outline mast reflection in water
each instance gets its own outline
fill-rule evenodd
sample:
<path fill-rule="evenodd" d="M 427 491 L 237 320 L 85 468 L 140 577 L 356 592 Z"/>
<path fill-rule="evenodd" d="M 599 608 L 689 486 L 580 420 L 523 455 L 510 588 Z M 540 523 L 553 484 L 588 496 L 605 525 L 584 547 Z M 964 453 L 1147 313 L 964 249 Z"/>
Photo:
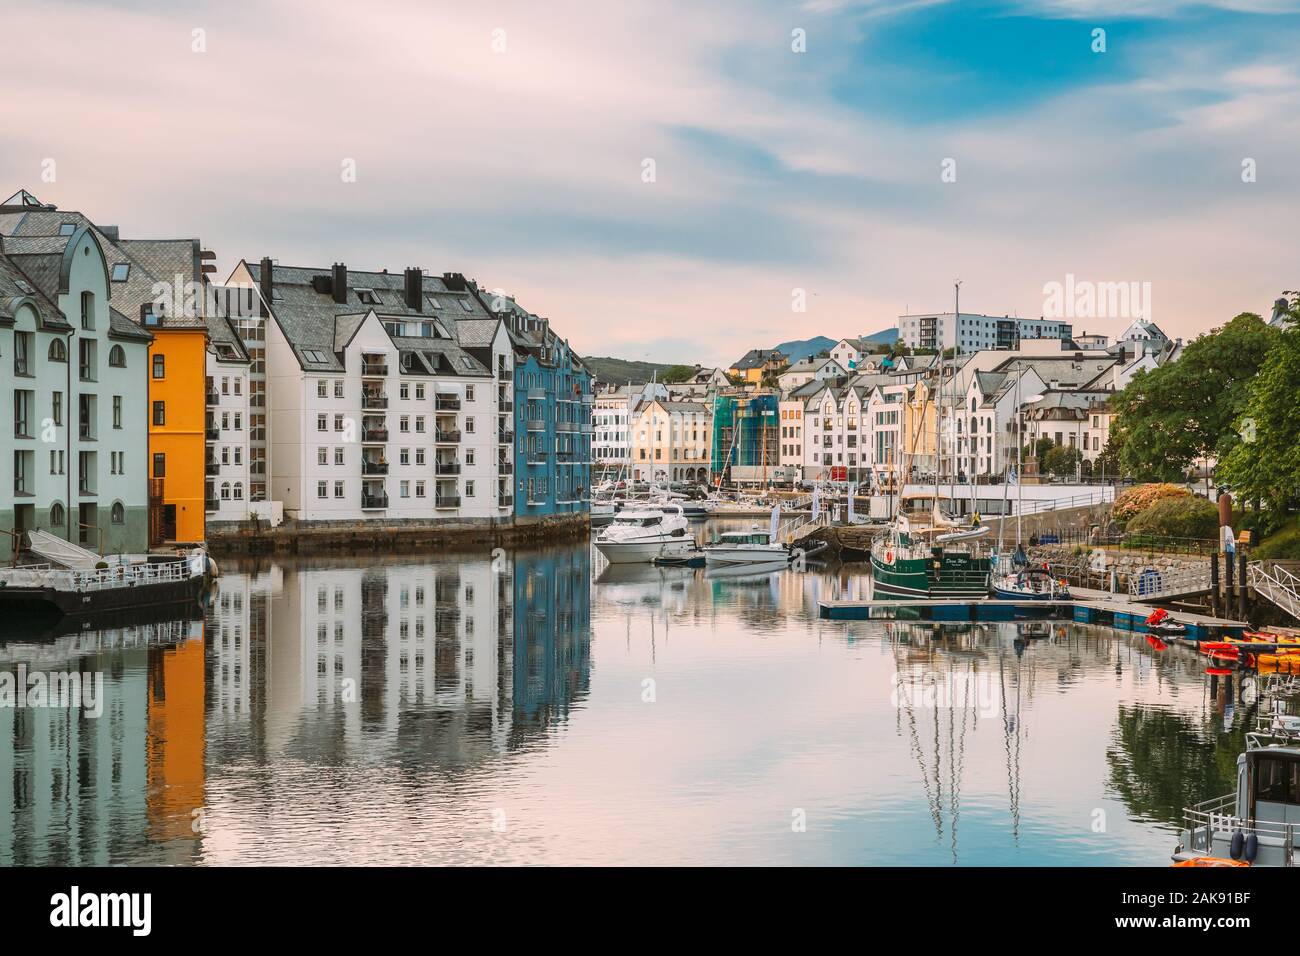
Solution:
<path fill-rule="evenodd" d="M 609 567 L 586 546 L 540 550 L 401 558 L 276 560 L 227 567 L 202 621 L 141 622 L 58 637 L 0 638 L 0 671 L 103 673 L 105 708 L 100 718 L 65 708 L 0 708 L 0 796 L 0 863 L 674 863 L 1064 864 L 1164 863 L 1176 838 L 1176 806 L 1225 792 L 1247 712 L 1190 657 L 1155 651 L 1140 638 L 1064 622 L 937 627 L 923 622 L 828 622 L 816 617 L 819 597 L 867 593 L 864 572 Z"/>

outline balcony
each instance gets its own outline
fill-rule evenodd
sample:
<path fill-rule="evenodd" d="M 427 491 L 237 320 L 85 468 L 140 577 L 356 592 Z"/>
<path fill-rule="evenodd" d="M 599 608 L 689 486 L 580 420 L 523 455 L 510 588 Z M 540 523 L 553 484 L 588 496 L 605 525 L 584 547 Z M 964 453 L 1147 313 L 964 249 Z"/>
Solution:
<path fill-rule="evenodd" d="M 499 460 L 497 464 L 497 470 L 500 475 L 508 475 L 513 474 L 513 462 L 506 460 Z"/>
<path fill-rule="evenodd" d="M 539 419 L 529 419 L 527 422 L 527 431 L 532 432 L 544 432 L 546 429 L 546 421 Z"/>
<path fill-rule="evenodd" d="M 384 509 L 389 506 L 389 499 L 385 492 L 377 494 L 363 492 L 361 499 L 361 508 L 364 510 L 373 510 Z"/>
<path fill-rule="evenodd" d="M 437 461 L 435 467 L 435 473 L 439 476 L 454 476 L 461 474 L 461 464 L 458 462 L 449 462 Z"/>
<path fill-rule="evenodd" d="M 205 436 L 207 441 L 216 441 L 220 440 L 220 429 L 213 425 L 208 425 L 205 429 Z"/>
<path fill-rule="evenodd" d="M 545 464 L 548 456 L 548 452 L 542 448 L 537 450 L 530 450 L 527 454 L 527 464 L 531 466 Z"/>
<path fill-rule="evenodd" d="M 205 465 L 205 474 L 208 476 L 216 476 L 220 474 L 220 464 L 215 461 L 208 461 Z"/>
<path fill-rule="evenodd" d="M 437 395 L 435 402 L 435 409 L 440 412 L 446 411 L 451 412 L 460 410 L 462 406 L 460 398 L 456 396 Z"/>
<path fill-rule="evenodd" d="M 460 442 L 462 435 L 461 431 L 457 429 L 443 430 L 445 429 L 436 429 L 435 439 L 437 443 L 452 444 Z"/>
<path fill-rule="evenodd" d="M 362 403 L 362 408 L 368 410 L 383 410 L 388 408 L 388 399 L 386 395 L 368 392 L 363 394 Z"/>
<path fill-rule="evenodd" d="M 539 401 L 544 400 L 546 396 L 546 392 L 545 388 L 529 388 L 526 395 L 528 401 Z"/>
<path fill-rule="evenodd" d="M 362 459 L 362 476 L 380 476 L 389 474 L 389 464 L 385 461 Z"/>
<path fill-rule="evenodd" d="M 498 433 L 498 444 L 510 444 L 513 442 L 514 432 L 508 429 L 500 429 Z"/>
<path fill-rule="evenodd" d="M 497 370 L 497 374 L 498 380 L 508 382 L 513 380 L 513 370 L 509 368 L 499 368 Z"/>
<path fill-rule="evenodd" d="M 435 507 L 441 509 L 459 508 L 461 499 L 459 495 L 437 495 L 435 498 Z"/>
<path fill-rule="evenodd" d="M 220 396 L 218 392 L 214 391 L 208 391 L 206 394 L 206 405 L 215 405 L 219 404 Z"/>
<path fill-rule="evenodd" d="M 214 498 L 205 498 L 205 512 L 214 512 L 219 510 L 219 500 Z"/>
<path fill-rule="evenodd" d="M 388 428 L 384 427 L 382 428 L 363 428 L 363 434 L 362 439 L 363 443 L 377 444 L 378 443 L 387 443 L 389 436 Z"/>
<path fill-rule="evenodd" d="M 581 400 L 583 404 L 592 405 L 594 404 L 595 397 L 593 393 L 583 393 L 581 396 Z"/>
<path fill-rule="evenodd" d="M 513 411 L 514 405 L 512 401 L 507 399 L 499 399 L 498 404 L 498 411 L 502 413 L 508 413 Z"/>
<path fill-rule="evenodd" d="M 509 507 L 513 505 L 513 494 L 503 494 L 499 496 L 498 507 Z"/>
<path fill-rule="evenodd" d="M 388 366 L 386 361 L 382 360 L 367 360 L 363 359 L 362 364 L 361 373 L 363 377 L 387 377 L 388 373 Z"/>
<path fill-rule="evenodd" d="M 580 429 L 581 433 L 590 435 L 594 433 L 594 425 L 590 422 L 585 422 L 581 424 Z"/>

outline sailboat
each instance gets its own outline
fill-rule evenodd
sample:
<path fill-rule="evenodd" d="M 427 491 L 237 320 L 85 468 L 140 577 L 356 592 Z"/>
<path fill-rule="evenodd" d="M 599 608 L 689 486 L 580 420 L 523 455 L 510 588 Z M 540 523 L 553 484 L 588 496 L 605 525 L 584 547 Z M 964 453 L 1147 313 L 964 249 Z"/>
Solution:
<path fill-rule="evenodd" d="M 942 406 L 944 367 L 940 351 L 938 400 L 935 404 L 935 487 L 933 492 L 906 493 L 900 490 L 897 510 L 887 532 L 874 541 L 870 552 L 874 594 L 914 599 L 978 599 L 988 597 L 992 562 L 979 543 L 992 529 L 976 521 L 966 526 L 941 510 L 938 493 L 940 454 L 940 410 Z M 912 448 L 905 455 L 900 475 L 908 475 L 917 435 L 912 435 Z"/>

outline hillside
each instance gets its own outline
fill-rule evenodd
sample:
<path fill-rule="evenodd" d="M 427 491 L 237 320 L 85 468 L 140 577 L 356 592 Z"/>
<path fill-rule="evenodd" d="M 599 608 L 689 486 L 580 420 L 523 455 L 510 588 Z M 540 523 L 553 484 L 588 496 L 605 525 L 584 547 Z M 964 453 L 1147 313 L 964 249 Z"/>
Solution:
<path fill-rule="evenodd" d="M 785 342 L 774 347 L 789 357 L 792 364 L 801 360 L 832 348 L 839 340 L 820 335 L 808 339 Z M 898 339 L 898 330 L 894 326 L 860 338 L 864 341 L 871 344 L 891 344 Z"/>
<path fill-rule="evenodd" d="M 654 374 L 662 375 L 665 370 L 674 366 L 666 364 L 632 361 L 609 357 L 584 357 L 583 361 L 588 366 L 599 381 L 609 384 L 619 385 L 628 383 L 641 384 L 649 382 Z"/>

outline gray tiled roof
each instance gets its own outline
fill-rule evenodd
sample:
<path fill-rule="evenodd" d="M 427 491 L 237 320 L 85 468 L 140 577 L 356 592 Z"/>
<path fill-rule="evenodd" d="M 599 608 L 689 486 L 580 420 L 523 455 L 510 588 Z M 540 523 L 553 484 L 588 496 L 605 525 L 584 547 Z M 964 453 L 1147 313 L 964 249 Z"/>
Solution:
<path fill-rule="evenodd" d="M 343 371 L 343 367 L 335 351 L 351 334 L 340 339 L 337 318 L 348 317 L 343 327 L 354 333 L 350 323 L 372 311 L 379 317 L 415 321 L 440 321 L 451 338 L 389 336 L 397 349 L 416 354 L 411 374 L 429 374 L 428 368 L 443 374 L 483 377 L 490 373 L 485 365 L 460 346 L 456 331 L 459 320 L 495 320 L 470 292 L 449 290 L 441 277 L 424 274 L 422 284 L 421 310 L 409 309 L 404 298 L 404 272 L 369 272 L 349 270 L 346 303 L 337 303 L 330 292 L 318 292 L 311 283 L 316 276 L 331 276 L 331 268 L 310 268 L 273 265 L 274 297 L 270 305 L 275 320 L 294 351 L 301 367 L 315 371 Z M 315 348 L 327 356 L 326 363 L 306 362 L 303 351 Z M 363 304 L 357 289 L 372 290 L 380 300 L 378 305 Z M 245 263 L 254 281 L 261 283 L 261 262 Z"/>
<path fill-rule="evenodd" d="M 13 299 L 20 297 L 30 297 L 34 301 L 39 320 L 43 328 L 63 330 L 70 328 L 51 297 L 44 290 L 41 284 L 25 274 L 17 263 L 0 253 L 0 318 L 10 319 L 14 317 L 11 305 Z"/>

